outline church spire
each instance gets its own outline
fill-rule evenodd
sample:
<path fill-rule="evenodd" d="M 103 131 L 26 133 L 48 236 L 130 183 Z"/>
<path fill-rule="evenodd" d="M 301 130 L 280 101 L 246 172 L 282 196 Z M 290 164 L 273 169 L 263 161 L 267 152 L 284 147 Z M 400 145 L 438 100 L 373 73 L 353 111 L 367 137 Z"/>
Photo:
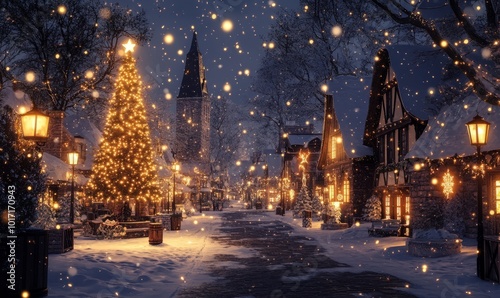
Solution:
<path fill-rule="evenodd" d="M 205 70 L 202 59 L 202 56 L 198 48 L 197 36 L 196 31 L 193 31 L 193 36 L 190 50 L 189 51 L 186 56 L 185 68 L 183 77 L 178 98 L 190 98 L 201 97 L 205 94 L 208 94 L 205 77 Z"/>

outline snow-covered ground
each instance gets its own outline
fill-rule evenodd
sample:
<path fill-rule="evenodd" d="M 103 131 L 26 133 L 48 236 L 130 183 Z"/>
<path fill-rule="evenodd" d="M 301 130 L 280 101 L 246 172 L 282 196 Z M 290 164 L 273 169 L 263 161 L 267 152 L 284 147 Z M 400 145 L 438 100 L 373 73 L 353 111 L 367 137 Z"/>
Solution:
<path fill-rule="evenodd" d="M 252 248 L 228 247 L 211 240 L 210 236 L 220 235 L 219 230 L 222 212 L 206 212 L 202 215 L 196 215 L 183 220 L 181 231 L 164 231 L 162 244 L 154 246 L 149 244 L 148 238 L 121 239 L 115 240 L 94 240 L 78 237 L 75 241 L 74 250 L 61 255 L 49 255 L 49 297 L 174 297 L 185 287 L 195 286 L 215 278 L 208 275 L 207 262 L 212 256 L 222 251 L 242 257 L 254 255 Z M 405 244 L 406 238 L 398 237 L 377 238 L 368 236 L 367 230 L 369 223 L 343 230 L 335 231 L 320 229 L 320 222 L 313 222 L 313 227 L 309 229 L 301 228 L 301 220 L 291 218 L 290 212 L 283 217 L 271 212 L 260 212 L 254 211 L 249 219 L 266 221 L 279 219 L 290 224 L 294 229 L 294 234 L 315 238 L 319 244 L 327 250 L 327 254 L 334 260 L 351 265 L 352 267 L 341 267 L 334 270 L 352 272 L 371 271 L 388 273 L 408 281 L 407 291 L 420 297 L 500 297 L 500 285 L 477 278 L 475 274 L 476 266 L 476 241 L 468 239 L 464 240 L 462 253 L 458 255 L 438 258 L 426 258 L 414 257 L 407 254 Z M 238 204 L 234 203 L 234 208 L 227 208 L 224 212 L 238 211 Z"/>

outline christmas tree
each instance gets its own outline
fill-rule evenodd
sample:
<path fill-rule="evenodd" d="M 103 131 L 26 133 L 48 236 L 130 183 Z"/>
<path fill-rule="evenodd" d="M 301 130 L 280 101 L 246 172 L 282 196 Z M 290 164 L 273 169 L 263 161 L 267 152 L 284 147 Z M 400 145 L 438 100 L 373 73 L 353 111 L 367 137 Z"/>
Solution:
<path fill-rule="evenodd" d="M 363 219 L 368 221 L 379 220 L 381 219 L 382 215 L 382 208 L 380 199 L 376 196 L 371 196 L 367 201 L 363 210 Z"/>
<path fill-rule="evenodd" d="M 109 103 L 109 109 L 102 140 L 94 161 L 91 178 L 88 184 L 88 192 L 93 201 L 106 202 L 109 208 L 117 213 L 122 211 L 124 202 L 135 202 L 136 215 L 143 215 L 147 213 L 142 209 L 149 203 L 159 201 L 159 190 L 157 180 L 157 170 L 153 160 L 153 153 L 149 128 L 142 96 L 142 83 L 135 65 L 135 60 L 132 55 L 134 44 L 129 41 L 125 46 L 125 55 L 123 63 L 119 69 L 117 79 L 115 83 L 115 90 Z"/>
<path fill-rule="evenodd" d="M 12 109 L 8 106 L 4 106 L 0 108 L 0 212 L 4 213 L 5 223 L 15 215 L 15 228 L 28 228 L 36 219 L 36 210 L 38 203 L 38 195 L 44 191 L 45 187 L 45 176 L 42 172 L 41 165 L 41 153 L 36 150 L 33 143 L 23 139 L 19 121 Z M 5 233 L 7 230 L 7 224 L 2 224 L 0 233 Z"/>
<path fill-rule="evenodd" d="M 312 201 L 307 187 L 304 183 L 297 197 L 297 199 L 296 204 L 295 204 L 293 212 L 294 217 L 302 217 L 303 215 L 303 211 L 312 211 Z"/>

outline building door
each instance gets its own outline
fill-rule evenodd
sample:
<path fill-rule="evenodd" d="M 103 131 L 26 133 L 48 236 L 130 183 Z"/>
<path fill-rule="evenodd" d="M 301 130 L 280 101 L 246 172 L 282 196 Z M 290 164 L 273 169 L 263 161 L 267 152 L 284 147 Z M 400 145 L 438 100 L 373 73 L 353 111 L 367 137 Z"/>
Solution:
<path fill-rule="evenodd" d="M 397 219 L 404 223 L 409 220 L 410 206 L 410 200 L 409 193 L 407 189 L 397 189 L 385 193 L 383 199 L 383 218 L 388 219 Z"/>

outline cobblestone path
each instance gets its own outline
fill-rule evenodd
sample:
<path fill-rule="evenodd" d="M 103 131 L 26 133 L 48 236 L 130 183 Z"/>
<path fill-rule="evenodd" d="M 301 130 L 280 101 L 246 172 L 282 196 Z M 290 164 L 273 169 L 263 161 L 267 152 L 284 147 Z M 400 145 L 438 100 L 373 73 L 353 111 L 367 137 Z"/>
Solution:
<path fill-rule="evenodd" d="M 244 212 L 224 213 L 221 230 L 222 235 L 211 237 L 225 246 L 235 246 L 250 249 L 249 257 L 226 254 L 222 251 L 215 256 L 210 267 L 210 275 L 217 277 L 217 281 L 202 284 L 201 286 L 183 289 L 178 296 L 183 298 L 200 297 L 309 297 L 415 297 L 397 288 L 403 288 L 409 283 L 396 277 L 386 274 L 373 272 L 349 273 L 349 266 L 332 259 L 324 254 L 325 250 L 313 239 L 301 236 L 294 235 L 292 227 L 278 220 L 273 221 L 251 220 L 249 215 L 252 211 Z"/>

